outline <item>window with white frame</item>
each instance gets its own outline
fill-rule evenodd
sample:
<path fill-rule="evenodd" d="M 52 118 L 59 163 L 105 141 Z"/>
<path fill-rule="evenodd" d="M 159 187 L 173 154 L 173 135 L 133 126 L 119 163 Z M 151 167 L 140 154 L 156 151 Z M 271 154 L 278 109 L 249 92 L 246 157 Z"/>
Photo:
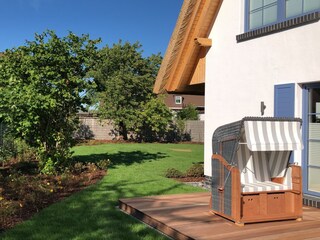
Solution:
<path fill-rule="evenodd" d="M 181 105 L 182 103 L 182 96 L 175 96 L 175 104 Z"/>
<path fill-rule="evenodd" d="M 316 12 L 320 11 L 320 0 L 246 0 L 245 26 L 245 30 L 249 31 L 270 25 L 285 21 L 285 20 L 304 15 L 309 13 Z"/>

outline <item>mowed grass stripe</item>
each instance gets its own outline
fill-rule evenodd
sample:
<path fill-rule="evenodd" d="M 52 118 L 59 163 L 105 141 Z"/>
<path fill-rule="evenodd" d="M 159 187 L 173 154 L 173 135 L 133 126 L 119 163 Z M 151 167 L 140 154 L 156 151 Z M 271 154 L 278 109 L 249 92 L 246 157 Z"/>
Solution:
<path fill-rule="evenodd" d="M 117 207 L 119 198 L 197 192 L 204 190 L 186 185 L 164 177 L 165 170 L 172 167 L 185 172 L 193 163 L 203 162 L 203 145 L 187 144 L 106 144 L 93 146 L 80 146 L 74 148 L 76 161 L 96 161 L 109 158 L 112 162 L 107 175 L 98 183 L 81 192 L 77 193 L 58 203 L 54 204 L 38 213 L 31 219 L 0 235 L 0 239 L 54 239 L 74 239 L 78 240 L 89 239 L 166 239 L 166 237 L 118 210 Z M 191 149 L 192 152 L 174 151 L 170 149 Z"/>

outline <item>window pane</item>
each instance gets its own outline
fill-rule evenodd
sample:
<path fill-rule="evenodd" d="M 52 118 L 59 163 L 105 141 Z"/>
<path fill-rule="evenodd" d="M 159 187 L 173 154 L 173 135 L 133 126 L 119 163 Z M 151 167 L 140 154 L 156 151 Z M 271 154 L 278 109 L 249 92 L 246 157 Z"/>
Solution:
<path fill-rule="evenodd" d="M 277 21 L 277 5 L 273 5 L 269 7 L 268 7 L 264 10 L 263 17 L 263 24 L 266 25 Z"/>
<path fill-rule="evenodd" d="M 261 27 L 263 22 L 262 21 L 262 11 L 260 11 L 250 14 L 250 29 L 255 29 L 253 28 Z"/>
<path fill-rule="evenodd" d="M 303 13 L 302 8 L 303 4 L 302 0 L 286 0 L 286 18 L 287 18 L 302 14 Z"/>
<path fill-rule="evenodd" d="M 320 180 L 319 182 L 320 169 L 310 167 L 309 169 L 308 184 L 309 185 L 308 188 L 309 190 L 317 192 L 320 192 Z"/>
<path fill-rule="evenodd" d="M 309 150 L 308 154 L 309 158 L 309 164 L 311 165 L 320 167 L 320 142 L 313 141 L 309 141 Z M 320 181 L 319 182 L 320 184 Z"/>
<path fill-rule="evenodd" d="M 249 29 L 253 29 L 262 26 L 263 23 L 262 18 L 262 14 L 263 0 L 250 0 L 249 11 Z"/>
<path fill-rule="evenodd" d="M 304 3 L 304 12 L 307 12 L 315 10 L 319 10 L 320 8 L 320 0 L 305 0 Z"/>
<path fill-rule="evenodd" d="M 277 5 L 277 0 L 264 0 L 264 6 L 273 5 Z"/>
<path fill-rule="evenodd" d="M 257 8 L 261 8 L 263 5 L 263 0 L 250 0 L 250 12 L 257 9 Z"/>
<path fill-rule="evenodd" d="M 309 95 L 309 103 L 310 101 L 309 108 L 309 113 L 310 115 L 309 122 L 314 123 L 320 123 L 320 115 L 317 114 L 320 114 L 320 89 L 311 89 Z"/>
<path fill-rule="evenodd" d="M 309 123 L 309 139 L 320 140 L 320 123 Z M 320 159 L 319 157 L 319 162 L 320 160 Z M 319 150 L 320 152 L 320 147 Z M 320 154 L 318 155 L 320 156 Z M 319 165 L 320 167 L 320 164 Z"/>

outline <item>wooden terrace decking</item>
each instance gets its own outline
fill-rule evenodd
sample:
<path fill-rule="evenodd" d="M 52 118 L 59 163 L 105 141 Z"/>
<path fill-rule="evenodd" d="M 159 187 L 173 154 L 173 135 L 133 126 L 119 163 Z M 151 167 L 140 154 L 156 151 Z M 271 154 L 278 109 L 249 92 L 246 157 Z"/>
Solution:
<path fill-rule="evenodd" d="M 218 239 L 226 239 L 230 240 L 235 239 L 288 239 L 292 240 L 305 239 L 320 239 L 320 209 L 309 207 L 303 207 L 303 221 L 298 222 L 294 220 L 247 224 L 243 227 L 238 227 L 232 222 L 209 212 L 209 205 L 210 193 L 196 193 L 192 194 L 183 194 L 136 198 L 126 199 L 119 199 L 119 205 L 120 209 L 129 214 L 135 217 L 164 233 L 174 239 L 201 239 L 205 240 Z"/>

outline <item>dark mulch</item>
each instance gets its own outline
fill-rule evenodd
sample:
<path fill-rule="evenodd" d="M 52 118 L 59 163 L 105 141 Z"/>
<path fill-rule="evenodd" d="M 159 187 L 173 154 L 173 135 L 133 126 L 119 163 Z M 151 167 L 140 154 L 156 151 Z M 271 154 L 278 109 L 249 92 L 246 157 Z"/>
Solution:
<path fill-rule="evenodd" d="M 112 143 L 113 144 L 118 143 L 116 144 L 123 143 L 137 143 L 137 141 L 131 140 L 124 140 L 120 138 L 119 139 L 109 140 L 77 140 L 77 146 L 88 146 L 95 145 L 108 144 Z M 203 145 L 203 142 L 196 142 L 184 141 L 182 142 L 170 142 L 170 143 L 181 144 L 179 145 L 188 144 Z M 158 142 L 161 143 L 167 143 L 169 142 Z"/>
<path fill-rule="evenodd" d="M 112 144 L 118 143 L 116 144 L 123 143 L 135 143 L 132 141 L 126 140 L 128 141 L 121 139 L 116 139 L 114 140 L 78 140 L 76 145 L 79 146 L 87 146 L 96 145 L 107 144 L 114 143 Z"/>
<path fill-rule="evenodd" d="M 180 182 L 201 182 L 205 180 L 205 177 L 184 177 L 180 178 L 176 178 L 174 179 Z"/>
<path fill-rule="evenodd" d="M 11 165 L 0 168 L 0 232 L 13 227 L 17 224 L 30 218 L 42 209 L 69 196 L 74 193 L 78 192 L 102 179 L 106 172 L 107 171 L 96 168 L 92 169 L 85 169 L 80 173 L 75 174 L 70 172 L 55 176 L 51 176 L 38 174 L 35 170 L 36 164 L 32 163 L 20 165 L 12 162 Z"/>

